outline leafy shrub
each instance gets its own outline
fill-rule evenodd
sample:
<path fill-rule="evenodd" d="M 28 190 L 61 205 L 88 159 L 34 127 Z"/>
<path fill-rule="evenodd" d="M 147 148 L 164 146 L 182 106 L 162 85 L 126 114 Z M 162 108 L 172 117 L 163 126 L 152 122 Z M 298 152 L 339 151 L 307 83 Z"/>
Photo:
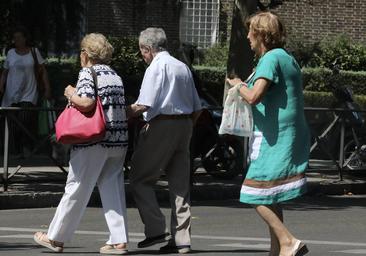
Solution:
<path fill-rule="evenodd" d="M 227 63 L 228 56 L 229 50 L 229 44 L 227 43 L 219 43 L 221 44 L 216 44 L 211 47 L 204 50 L 203 53 L 203 59 L 201 64 L 205 66 L 218 67 L 226 67 Z"/>
<path fill-rule="evenodd" d="M 355 43 L 347 36 L 342 35 L 335 38 L 327 38 L 321 41 L 319 45 L 320 50 L 319 54 L 315 53 L 313 59 L 310 64 L 312 66 L 331 67 L 331 66 L 335 59 L 337 58 L 342 70 L 351 70 L 356 71 L 365 70 L 366 64 L 366 46 L 359 44 Z"/>
<path fill-rule="evenodd" d="M 129 76 L 140 75 L 144 73 L 146 66 L 143 60 L 140 55 L 138 43 L 138 39 L 135 37 L 111 37 L 107 38 L 114 48 L 113 59 L 112 57 L 111 65 L 120 75 L 124 77 Z"/>
<path fill-rule="evenodd" d="M 293 55 L 301 67 L 305 67 L 309 65 L 313 60 L 315 54 L 319 54 L 320 53 L 319 42 L 308 45 L 303 43 L 303 41 L 297 40 L 289 40 L 286 45 L 286 49 Z"/>
<path fill-rule="evenodd" d="M 329 37 L 325 38 L 320 41 L 309 44 L 304 44 L 303 40 L 289 39 L 286 45 L 287 50 L 291 53 L 302 67 L 317 67 L 330 68 L 333 62 L 337 59 L 341 69 L 344 70 L 361 71 L 366 70 L 366 46 L 362 44 L 354 42 L 352 39 L 345 35 L 340 35 L 335 37 Z M 203 51 L 203 60 L 199 65 L 217 67 L 226 67 L 229 49 L 229 43 L 224 43 L 222 44 L 215 44 L 214 46 Z"/>
<path fill-rule="evenodd" d="M 345 35 L 341 35 L 334 37 L 329 37 L 325 38 L 319 42 L 314 43 L 311 45 L 306 45 L 299 41 L 293 40 L 288 43 L 287 47 L 297 60 L 302 67 L 323 67 L 330 68 L 333 62 L 337 59 L 342 70 L 346 70 L 361 71 L 366 69 L 366 46 L 362 44 L 354 42 L 352 39 Z"/>

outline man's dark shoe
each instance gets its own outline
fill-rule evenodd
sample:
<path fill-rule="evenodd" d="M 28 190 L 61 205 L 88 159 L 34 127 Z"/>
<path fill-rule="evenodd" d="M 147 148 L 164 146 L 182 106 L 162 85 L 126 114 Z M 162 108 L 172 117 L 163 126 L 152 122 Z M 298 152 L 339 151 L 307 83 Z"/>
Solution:
<path fill-rule="evenodd" d="M 178 246 L 177 246 L 173 244 L 168 243 L 168 244 L 160 248 L 159 253 L 164 254 L 170 254 L 174 253 L 185 254 L 190 253 L 192 251 L 190 245 Z"/>
<path fill-rule="evenodd" d="M 157 236 L 152 237 L 148 237 L 142 241 L 137 244 L 138 249 L 139 248 L 142 248 L 149 247 L 156 244 L 166 242 L 170 240 L 171 238 L 170 234 L 168 233 L 164 233 L 164 234 Z"/>

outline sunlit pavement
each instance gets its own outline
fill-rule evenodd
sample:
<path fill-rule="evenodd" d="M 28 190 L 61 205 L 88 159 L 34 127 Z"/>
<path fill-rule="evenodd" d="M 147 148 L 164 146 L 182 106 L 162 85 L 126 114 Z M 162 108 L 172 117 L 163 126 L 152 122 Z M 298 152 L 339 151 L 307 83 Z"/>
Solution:
<path fill-rule="evenodd" d="M 365 236 L 366 224 L 366 196 L 349 196 L 327 197 L 306 197 L 285 205 L 285 219 L 288 226 L 295 235 L 306 242 L 310 250 L 309 255 L 323 255 L 327 256 L 348 255 L 366 255 L 366 240 Z M 234 200 L 227 201 L 206 201 L 194 202 L 192 209 L 193 214 L 192 227 L 192 241 L 193 255 L 268 255 L 269 241 L 266 227 L 253 209 Z M 0 215 L 1 224 L 0 229 L 0 255 L 50 255 L 47 250 L 39 247 L 33 241 L 33 232 L 41 230 L 46 231 L 49 223 L 55 211 L 54 207 L 41 209 L 1 210 Z M 88 208 L 78 230 L 70 243 L 66 243 L 64 252 L 68 255 L 99 255 L 98 251 L 108 237 L 108 233 L 101 208 Z M 136 208 L 128 208 L 128 221 L 130 241 L 129 250 L 131 255 L 158 255 L 159 245 L 142 250 L 136 247 L 137 242 L 144 238 L 142 225 Z M 163 207 L 164 214 L 169 217 L 169 209 Z"/>

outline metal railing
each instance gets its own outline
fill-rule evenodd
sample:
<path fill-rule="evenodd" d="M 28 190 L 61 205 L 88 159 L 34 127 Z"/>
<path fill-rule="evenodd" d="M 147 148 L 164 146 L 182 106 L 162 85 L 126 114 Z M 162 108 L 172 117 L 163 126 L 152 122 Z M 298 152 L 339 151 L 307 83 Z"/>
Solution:
<path fill-rule="evenodd" d="M 346 129 L 347 125 L 351 125 L 351 128 L 354 136 L 358 136 L 355 133 L 355 126 L 352 121 L 348 120 L 348 118 L 341 114 L 347 113 L 354 112 L 366 113 L 366 110 L 361 110 L 341 108 L 331 108 L 309 107 L 304 107 L 305 112 L 331 112 L 335 114 L 333 119 L 323 132 L 320 134 L 316 134 L 313 129 L 311 129 L 315 142 L 311 145 L 310 154 L 315 148 L 319 146 L 322 151 L 327 154 L 332 161 L 335 167 L 337 168 L 339 176 L 339 180 L 343 180 L 343 172 L 345 168 L 344 162 L 345 156 L 344 147 L 345 149 L 345 141 Z M 327 147 L 326 142 L 327 141 L 326 137 L 329 132 L 337 126 L 339 126 L 340 130 L 339 135 L 339 151 L 338 161 L 332 154 Z"/>
<path fill-rule="evenodd" d="M 15 107 L 0 107 L 0 115 L 4 120 L 4 136 L 3 169 L 3 174 L 2 179 L 3 183 L 4 191 L 7 191 L 8 187 L 9 181 L 23 166 L 18 166 L 13 170 L 9 172 L 9 121 L 16 125 L 27 137 L 35 143 L 35 146 L 30 154 L 32 155 L 40 149 L 42 145 L 49 141 L 51 137 L 54 132 L 54 129 L 49 131 L 49 133 L 40 140 L 17 118 L 16 113 L 22 111 L 34 111 L 38 112 L 45 111 L 59 111 L 63 109 L 57 108 L 49 108 L 33 107 L 29 108 Z M 47 156 L 52 160 L 55 165 L 59 167 L 62 172 L 67 173 L 63 166 L 52 156 L 52 152 L 48 152 Z"/>
<path fill-rule="evenodd" d="M 305 112 L 330 112 L 335 113 L 335 117 L 324 131 L 320 135 L 316 134 L 312 130 L 312 134 L 315 140 L 311 147 L 311 153 L 317 146 L 328 155 L 337 169 L 339 174 L 339 179 L 343 180 L 344 162 L 344 154 L 345 136 L 347 121 L 340 113 L 351 112 L 359 112 L 366 113 L 366 110 L 357 110 L 341 108 L 330 108 L 308 107 L 304 107 Z M 49 131 L 49 134 L 39 141 L 34 134 L 17 119 L 15 113 L 21 111 L 35 111 L 39 112 L 44 111 L 60 111 L 60 108 L 47 108 L 35 107 L 31 108 L 11 107 L 0 107 L 0 114 L 4 119 L 4 142 L 3 165 L 3 174 L 2 178 L 4 190 L 6 192 L 8 188 L 9 180 L 23 167 L 19 166 L 14 170 L 9 172 L 9 121 L 13 122 L 18 127 L 36 144 L 31 154 L 33 154 L 39 150 L 41 146 L 50 140 L 50 138 L 54 132 L 54 130 Z M 339 145 L 339 156 L 337 160 L 324 145 L 324 141 L 327 134 L 331 130 L 338 124 L 340 128 Z M 61 164 L 52 156 L 52 152 L 48 152 L 48 156 L 53 162 L 57 166 L 65 173 L 68 173 Z M 209 110 L 221 110 L 223 107 L 213 107 Z"/>

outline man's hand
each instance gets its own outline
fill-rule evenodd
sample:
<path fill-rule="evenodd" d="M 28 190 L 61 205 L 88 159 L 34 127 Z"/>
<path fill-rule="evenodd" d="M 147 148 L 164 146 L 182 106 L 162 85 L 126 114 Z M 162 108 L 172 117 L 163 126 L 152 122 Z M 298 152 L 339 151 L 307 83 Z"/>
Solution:
<path fill-rule="evenodd" d="M 202 110 L 198 110 L 200 111 L 196 111 L 192 113 L 192 118 L 193 124 L 194 126 L 197 122 L 197 121 L 202 113 L 204 111 Z"/>
<path fill-rule="evenodd" d="M 147 111 L 149 108 L 149 107 L 142 105 L 134 104 L 130 104 L 132 105 L 127 106 L 126 110 L 128 119 L 129 118 L 132 117 L 136 117 L 141 115 L 142 113 Z"/>

